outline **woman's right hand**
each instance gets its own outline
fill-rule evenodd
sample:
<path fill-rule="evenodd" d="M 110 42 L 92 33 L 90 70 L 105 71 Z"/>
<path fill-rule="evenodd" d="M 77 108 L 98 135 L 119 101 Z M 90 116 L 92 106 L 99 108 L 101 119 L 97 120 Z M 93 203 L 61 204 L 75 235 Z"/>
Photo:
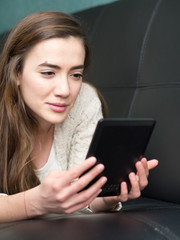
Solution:
<path fill-rule="evenodd" d="M 25 198 L 27 211 L 27 215 L 30 217 L 35 216 L 42 215 L 50 213 L 64 213 L 69 214 L 79 210 L 87 206 L 98 196 L 101 191 L 102 186 L 104 185 L 107 180 L 106 177 L 102 177 L 93 184 L 92 186 L 85 190 L 81 191 L 85 187 L 98 175 L 103 171 L 104 167 L 101 163 L 95 166 L 96 160 L 94 157 L 91 157 L 82 163 L 67 171 L 63 171 L 55 170 L 50 172 L 49 174 L 40 185 L 26 192 Z M 91 168 L 93 168 L 87 172 L 86 171 Z M 82 175 L 85 171 L 86 173 Z"/>

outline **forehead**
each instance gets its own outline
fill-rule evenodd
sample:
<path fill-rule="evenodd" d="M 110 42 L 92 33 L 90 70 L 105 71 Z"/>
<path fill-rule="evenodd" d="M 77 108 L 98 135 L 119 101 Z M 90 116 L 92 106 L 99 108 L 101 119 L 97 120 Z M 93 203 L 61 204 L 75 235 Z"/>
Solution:
<path fill-rule="evenodd" d="M 25 61 L 26 62 L 32 60 L 30 61 L 39 62 L 37 61 L 47 62 L 51 61 L 55 62 L 68 60 L 69 61 L 79 61 L 83 62 L 85 58 L 85 49 L 83 41 L 79 38 L 75 37 L 70 37 L 66 38 L 54 38 L 46 40 L 40 42 L 30 49 L 26 56 Z"/>

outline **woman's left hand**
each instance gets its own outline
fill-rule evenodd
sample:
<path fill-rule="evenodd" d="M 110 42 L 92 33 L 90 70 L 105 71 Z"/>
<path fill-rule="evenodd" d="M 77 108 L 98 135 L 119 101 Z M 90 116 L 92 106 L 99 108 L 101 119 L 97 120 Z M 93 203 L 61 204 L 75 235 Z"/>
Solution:
<path fill-rule="evenodd" d="M 143 157 L 141 160 L 136 163 L 137 174 L 136 172 L 136 174 L 132 172 L 129 175 L 129 177 L 131 185 L 131 189 L 129 193 L 128 194 L 127 184 L 124 182 L 121 183 L 121 192 L 120 196 L 117 197 L 119 201 L 124 202 L 128 200 L 129 199 L 134 199 L 140 197 L 141 193 L 142 190 L 148 185 L 148 181 L 149 171 L 150 170 L 154 168 L 158 165 L 158 161 L 155 159 L 147 161 L 147 159 Z"/>
<path fill-rule="evenodd" d="M 131 188 L 129 192 L 128 191 L 127 183 L 122 181 L 121 185 L 121 189 L 120 194 L 121 195 L 117 196 L 98 198 L 93 201 L 95 202 L 91 204 L 91 209 L 96 212 L 97 211 L 104 211 L 113 209 L 119 202 L 124 202 L 130 199 L 134 199 L 140 197 L 141 193 L 142 190 L 148 185 L 148 181 L 149 171 L 150 170 L 154 168 L 158 165 L 158 160 L 154 159 L 147 161 L 147 159 L 143 157 L 141 160 L 136 163 L 136 165 L 137 173 L 131 172 L 129 175 L 129 179 L 131 184 Z"/>

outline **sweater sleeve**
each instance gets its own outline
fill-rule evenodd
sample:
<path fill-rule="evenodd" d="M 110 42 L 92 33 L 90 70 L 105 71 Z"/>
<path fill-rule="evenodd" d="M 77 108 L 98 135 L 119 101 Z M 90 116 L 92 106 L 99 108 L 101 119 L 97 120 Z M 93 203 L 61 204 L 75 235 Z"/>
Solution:
<path fill-rule="evenodd" d="M 92 138 L 94 132 L 98 121 L 99 119 L 103 118 L 102 112 L 102 108 L 101 103 L 99 99 L 95 90 L 90 86 L 86 84 L 82 87 L 84 88 L 76 102 L 76 105 L 73 112 L 71 116 L 75 114 L 77 115 L 78 113 L 78 118 L 76 128 L 75 126 L 70 146 L 69 157 L 69 165 L 68 167 L 69 169 L 85 160 L 86 155 Z"/>

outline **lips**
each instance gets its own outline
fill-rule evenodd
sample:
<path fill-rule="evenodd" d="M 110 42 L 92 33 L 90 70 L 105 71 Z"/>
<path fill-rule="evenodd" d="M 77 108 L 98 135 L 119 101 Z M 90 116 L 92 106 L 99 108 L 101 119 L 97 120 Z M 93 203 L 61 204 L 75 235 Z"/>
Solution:
<path fill-rule="evenodd" d="M 51 110 L 52 110 L 56 112 L 62 112 L 66 111 L 66 110 L 69 105 L 64 103 L 47 103 Z"/>

